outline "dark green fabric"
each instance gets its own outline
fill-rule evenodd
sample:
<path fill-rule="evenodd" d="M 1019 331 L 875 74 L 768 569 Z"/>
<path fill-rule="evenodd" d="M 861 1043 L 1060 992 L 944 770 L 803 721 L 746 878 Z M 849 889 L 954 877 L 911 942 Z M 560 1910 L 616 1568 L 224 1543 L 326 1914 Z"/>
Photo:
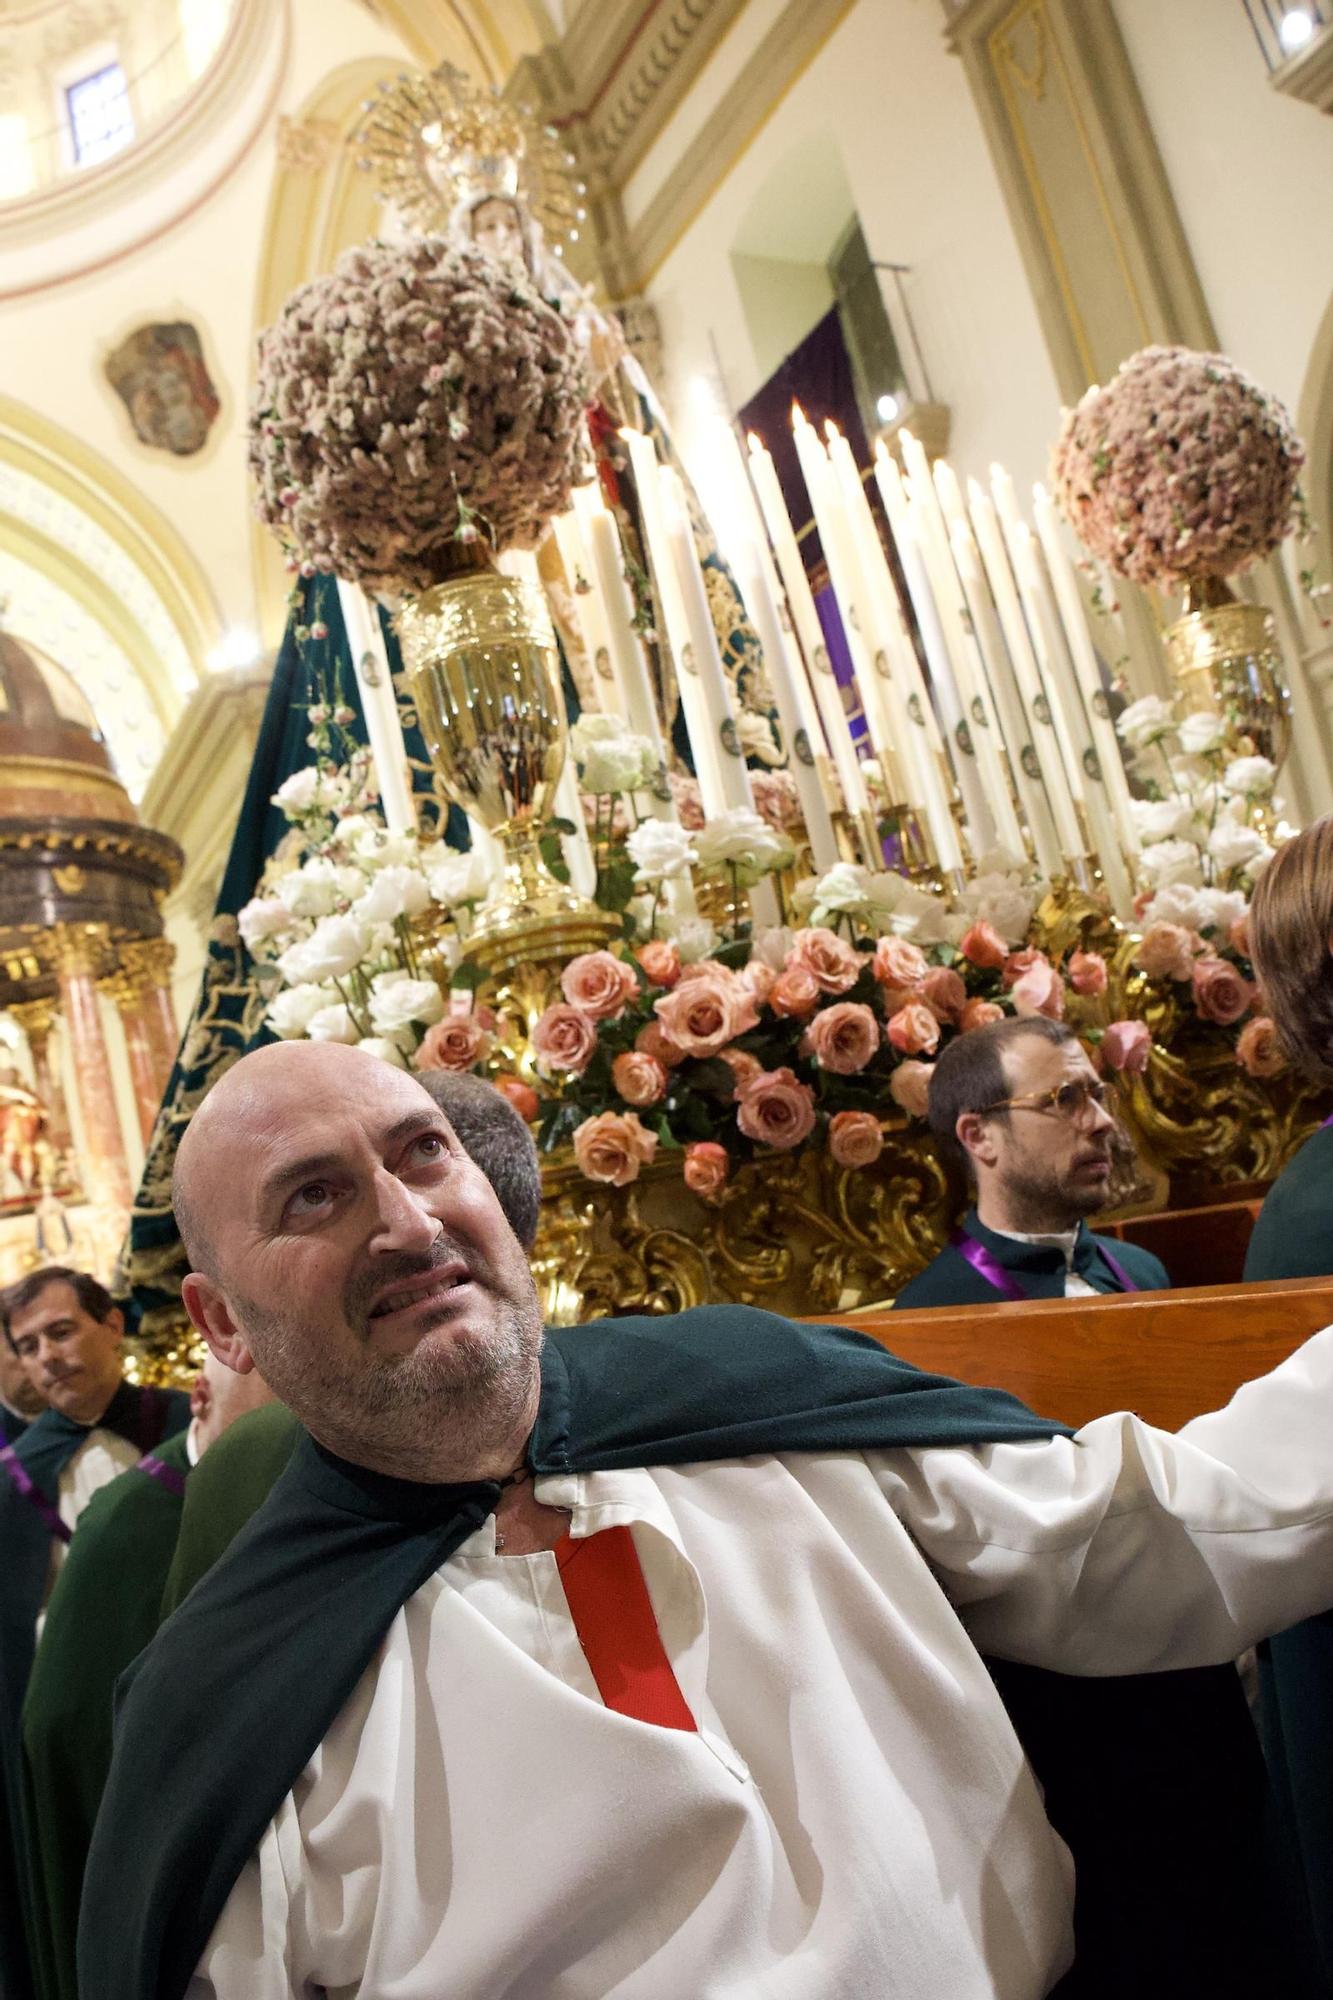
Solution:
<path fill-rule="evenodd" d="M 31 1989 L 22 1915 L 23 1877 L 17 1857 L 23 1852 L 23 1794 L 20 1718 L 35 1651 L 35 1626 L 45 1596 L 51 1558 L 51 1532 L 39 1513 L 6 1476 L 0 1479 L 0 1763 L 5 1811 L 0 1817 L 0 2000 L 28 2000 Z M 53 1505 L 58 1501 L 60 1473 L 95 1428 L 112 1431 L 146 1451 L 189 1421 L 189 1399 L 178 1391 L 144 1390 L 122 1383 L 96 1427 L 82 1426 L 50 1408 L 26 1430 L 14 1449 L 35 1485 Z"/>
<path fill-rule="evenodd" d="M 211 1569 L 258 1508 L 286 1466 L 304 1432 L 295 1416 L 281 1403 L 272 1403 L 240 1417 L 209 1449 L 190 1478 L 175 1548 L 162 1592 L 161 1617 L 165 1618 L 179 1606 L 197 1581 Z"/>
<path fill-rule="evenodd" d="M 0 1402 L 0 1445 L 14 1445 L 30 1426 L 30 1421 Z"/>
<path fill-rule="evenodd" d="M 1333 1126 L 1317 1130 L 1303 1145 L 1270 1188 L 1251 1237 L 1244 1266 L 1244 1277 L 1247 1282 L 1333 1275 Z"/>
<path fill-rule="evenodd" d="M 112 1772 L 88 1862 L 78 1957 L 87 2000 L 146 2000 L 183 1994 L 228 1893 L 274 1812 L 354 1688 L 397 1610 L 491 1512 L 499 1499 L 495 1484 L 435 1487 L 386 1479 L 335 1460 L 305 1438 L 267 1500 L 224 1557 L 166 1625 L 123 1687 Z M 710 1307 L 668 1319 L 634 1318 L 553 1331 L 544 1350 L 542 1402 L 528 1453 L 536 1474 L 688 1462 L 786 1450 L 831 1450 L 1049 1437 L 1057 1430 L 1005 1395 L 972 1389 L 912 1370 L 867 1337 L 842 1329 L 806 1327 L 746 1308 Z"/>
<path fill-rule="evenodd" d="M 301 585 L 276 662 L 250 772 L 212 922 L 199 993 L 159 1110 L 132 1216 L 124 1264 L 129 1288 L 121 1300 L 131 1324 L 150 1336 L 180 1320 L 179 1285 L 186 1266 L 170 1204 L 170 1175 L 181 1134 L 202 1097 L 228 1066 L 253 1047 L 273 1038 L 264 1023 L 265 1000 L 254 983 L 253 966 L 238 935 L 235 916 L 256 892 L 264 867 L 291 826 L 271 797 L 289 776 L 310 764 L 308 707 L 334 689 L 354 712 L 348 733 L 364 744 L 367 736 L 335 579 L 319 575 Z M 438 797 L 417 717 L 399 694 L 405 748 L 421 825 L 438 831 L 452 845 L 466 850 L 470 840 L 464 815 Z M 381 613 L 390 668 L 397 684 L 402 660 L 390 621 Z M 320 623 L 328 628 L 325 638 L 298 641 L 296 631 Z"/>
<path fill-rule="evenodd" d="M 86 1853 L 111 1760 L 113 1698 L 116 1681 L 157 1632 L 164 1583 L 179 1531 L 183 1499 L 157 1479 L 136 1467 L 97 1493 L 84 1511 L 51 1597 L 22 1714 L 29 1878 L 32 1883 L 31 1959 L 38 2000 L 77 2000 L 75 1943 Z M 184 1479 L 190 1473 L 185 1430 L 162 1442 L 154 1456 Z"/>
<path fill-rule="evenodd" d="M 897 1294 L 895 1308 L 908 1309 L 947 1305 L 996 1304 L 1004 1296 L 954 1247 L 948 1246 Z M 1059 1248 L 1024 1244 L 987 1228 L 971 1208 L 963 1220 L 962 1229 L 986 1248 L 1032 1299 L 1064 1297 L 1066 1263 Z M 1098 1237 L 1080 1222 L 1072 1261 L 1076 1272 L 1098 1293 L 1120 1292 L 1122 1285 L 1104 1256 L 1107 1250 L 1140 1290 L 1167 1289 L 1171 1281 L 1161 1261 L 1135 1245 Z"/>
<path fill-rule="evenodd" d="M 1261 1731 L 1273 1781 L 1277 1818 L 1275 1839 L 1295 1859 L 1317 1942 L 1325 1992 L 1333 1996 L 1333 1613 L 1324 1614 L 1272 1639 L 1260 1652 Z M 1307 1140 L 1269 1190 L 1248 1247 L 1244 1278 L 1249 1282 L 1333 1275 L 1333 1127 L 1324 1127 Z"/>

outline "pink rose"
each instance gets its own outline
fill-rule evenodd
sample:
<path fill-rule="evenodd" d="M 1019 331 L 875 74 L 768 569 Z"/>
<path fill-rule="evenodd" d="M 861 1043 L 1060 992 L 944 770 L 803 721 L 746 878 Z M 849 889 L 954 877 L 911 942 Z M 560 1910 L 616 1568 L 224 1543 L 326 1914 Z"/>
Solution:
<path fill-rule="evenodd" d="M 823 1069 L 836 1074 L 855 1074 L 864 1069 L 880 1045 L 880 1032 L 877 1020 L 869 1007 L 861 1003 L 839 1002 L 815 1014 L 802 1039 L 799 1052 L 815 1059 Z"/>
<path fill-rule="evenodd" d="M 532 1030 L 532 1046 L 535 1058 L 543 1069 L 583 1074 L 596 1049 L 597 1037 L 594 1021 L 577 1007 L 556 1002 L 539 1017 Z"/>
<path fill-rule="evenodd" d="M 768 1003 L 773 1012 L 780 1017 L 802 1019 L 813 1013 L 820 999 L 820 989 L 813 975 L 806 967 L 797 965 L 789 967 L 778 975 L 768 997 Z"/>
<path fill-rule="evenodd" d="M 1203 1018 L 1221 1025 L 1230 1025 L 1239 1019 L 1249 1008 L 1254 989 L 1230 962 L 1211 955 L 1207 955 L 1195 960 L 1192 971 L 1193 994 L 1196 1006 Z"/>
<path fill-rule="evenodd" d="M 502 1076 L 494 1079 L 494 1087 L 519 1113 L 526 1121 L 531 1122 L 537 1117 L 540 1107 L 540 1101 L 536 1092 L 520 1078 L 512 1076 Z"/>
<path fill-rule="evenodd" d="M 978 920 L 964 935 L 959 947 L 962 954 L 971 964 L 983 969 L 999 969 L 1004 965 L 1008 955 L 1007 943 L 990 923 Z"/>
<path fill-rule="evenodd" d="M 1266 1016 L 1259 1016 L 1246 1023 L 1237 1041 L 1237 1061 L 1252 1076 L 1263 1079 L 1275 1078 L 1285 1070 L 1286 1064 L 1272 1020 Z"/>
<path fill-rule="evenodd" d="M 715 1054 L 727 1043 L 758 1024 L 758 1015 L 753 993 L 735 973 L 716 964 L 687 979 L 683 977 L 674 989 L 654 1001 L 654 1011 L 665 1035 L 689 1056 L 706 1057 Z"/>
<path fill-rule="evenodd" d="M 828 1142 L 830 1154 L 839 1167 L 858 1170 L 875 1162 L 883 1152 L 884 1139 L 879 1120 L 869 1111 L 847 1110 L 834 1115 L 829 1124 Z"/>
<path fill-rule="evenodd" d="M 612 1064 L 612 1082 L 615 1089 L 626 1102 L 636 1107 L 643 1107 L 659 1101 L 664 1096 L 667 1085 L 667 1073 L 661 1062 L 651 1055 L 634 1050 L 617 1055 Z"/>
<path fill-rule="evenodd" d="M 894 1014 L 888 1025 L 887 1036 L 892 1045 L 905 1055 L 933 1054 L 938 1046 L 941 1027 L 932 1011 L 920 1001 L 910 1001 Z"/>
<path fill-rule="evenodd" d="M 815 1121 L 814 1093 L 808 1086 L 800 1082 L 788 1066 L 762 1072 L 739 1093 L 738 1127 L 747 1137 L 780 1150 L 789 1150 L 799 1145 L 812 1131 Z"/>
<path fill-rule="evenodd" d="M 928 1113 L 929 1088 L 934 1065 L 907 1059 L 896 1066 L 889 1079 L 889 1091 L 895 1102 L 911 1116 L 925 1119 Z"/>
<path fill-rule="evenodd" d="M 874 953 L 873 970 L 876 980 L 885 987 L 891 989 L 914 989 L 920 986 L 929 971 L 928 961 L 918 947 L 903 939 L 893 936 L 884 936 L 879 939 Z"/>
<path fill-rule="evenodd" d="M 1048 965 L 1050 962 L 1045 953 L 1034 947 L 1029 947 L 1009 955 L 1005 960 L 1002 971 L 1002 984 L 1006 990 L 1011 989 L 1024 974 L 1037 966 Z"/>
<path fill-rule="evenodd" d="M 582 1121 L 573 1134 L 573 1148 L 577 1164 L 586 1178 L 620 1187 L 637 1179 L 641 1166 L 653 1160 L 658 1141 L 656 1133 L 645 1130 L 634 1112 L 622 1114 L 605 1112 Z"/>
<path fill-rule="evenodd" d="M 1071 956 L 1068 966 L 1069 983 L 1076 994 L 1086 997 L 1096 997 L 1106 992 L 1108 981 L 1108 971 L 1105 959 L 1100 953 L 1077 950 Z"/>
<path fill-rule="evenodd" d="M 1229 927 L 1228 941 L 1232 949 L 1247 959 L 1252 959 L 1250 932 L 1250 918 L 1248 910 L 1244 915 L 1234 920 Z"/>
<path fill-rule="evenodd" d="M 757 1004 L 762 1006 L 770 997 L 778 977 L 777 969 L 762 961 L 753 959 L 741 970 L 740 977 L 753 993 Z"/>
<path fill-rule="evenodd" d="M 685 1186 L 702 1199 L 712 1200 L 718 1197 L 729 1176 L 730 1162 L 725 1148 L 719 1142 L 693 1142 L 684 1148 L 683 1177 Z"/>
<path fill-rule="evenodd" d="M 728 1047 L 719 1051 L 720 1058 L 728 1064 L 733 1073 L 735 1095 L 739 1092 L 762 1073 L 762 1066 L 758 1059 L 750 1052 Z"/>
<path fill-rule="evenodd" d="M 654 1019 L 647 1022 L 636 1036 L 634 1045 L 636 1050 L 656 1060 L 666 1070 L 672 1069 L 685 1060 L 685 1052 L 667 1037 L 658 1021 Z"/>
<path fill-rule="evenodd" d="M 922 984 L 921 997 L 942 1024 L 956 1025 L 960 1020 L 967 1002 L 966 986 L 960 975 L 951 968 L 938 967 L 930 970 Z"/>
<path fill-rule="evenodd" d="M 1060 975 L 1049 962 L 1042 960 L 1022 973 L 1011 988 L 1011 997 L 1016 1013 L 1021 1016 L 1042 1016 L 1057 1020 L 1063 1018 L 1065 994 L 1064 984 Z"/>
<path fill-rule="evenodd" d="M 611 1020 L 619 1017 L 627 1003 L 640 991 L 633 967 L 606 950 L 578 955 L 566 965 L 561 976 L 561 987 L 567 1001 L 595 1020 Z"/>
<path fill-rule="evenodd" d="M 457 1072 L 470 1070 L 489 1053 L 493 1038 L 478 1012 L 448 1014 L 428 1029 L 414 1057 L 414 1065 L 419 1070 L 443 1070 Z"/>
<path fill-rule="evenodd" d="M 681 976 L 681 963 L 678 950 L 674 943 L 666 940 L 651 940 L 640 948 L 637 954 L 638 961 L 646 977 L 651 984 L 668 988 L 673 987 Z"/>
<path fill-rule="evenodd" d="M 786 962 L 786 969 L 802 967 L 810 973 L 822 993 L 835 995 L 845 992 L 855 983 L 862 965 L 862 956 L 831 930 L 824 928 L 810 928 L 796 932 Z"/>
<path fill-rule="evenodd" d="M 998 1004 L 981 998 L 974 998 L 967 1001 L 959 1022 L 960 1030 L 965 1033 L 991 1024 L 1005 1017 L 1005 1009 Z"/>
<path fill-rule="evenodd" d="M 1107 1067 L 1116 1072 L 1140 1075 L 1146 1070 L 1151 1050 L 1151 1032 L 1145 1021 L 1123 1020 L 1112 1023 L 1104 1032 L 1099 1047 L 1099 1051 Z"/>
<path fill-rule="evenodd" d="M 1197 940 L 1192 932 L 1175 924 L 1159 923 L 1153 925 L 1145 934 L 1134 954 L 1134 964 L 1151 979 L 1169 979 L 1182 982 L 1191 979 Z"/>

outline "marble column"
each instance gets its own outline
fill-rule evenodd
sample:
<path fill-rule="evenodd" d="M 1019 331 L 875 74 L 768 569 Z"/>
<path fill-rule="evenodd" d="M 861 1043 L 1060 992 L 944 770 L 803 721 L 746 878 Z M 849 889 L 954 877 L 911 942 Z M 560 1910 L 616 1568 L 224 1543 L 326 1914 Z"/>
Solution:
<path fill-rule="evenodd" d="M 101 927 L 59 924 L 53 932 L 52 960 L 59 980 L 61 1004 L 81 1118 L 87 1159 L 80 1163 L 82 1181 L 91 1200 L 107 1202 L 128 1211 L 131 1200 L 130 1182 L 98 999 L 97 980 L 107 956 L 107 937 Z"/>
<path fill-rule="evenodd" d="M 160 1099 L 155 1052 L 145 1013 L 145 989 L 143 983 L 124 967 L 118 967 L 115 973 L 103 981 L 101 989 L 115 1003 L 120 1019 L 141 1134 L 146 1148 L 150 1140 Z"/>
<path fill-rule="evenodd" d="M 53 1058 L 51 1036 L 55 1020 L 55 1002 L 47 998 L 12 1004 L 9 1011 L 25 1035 L 33 1062 L 35 1086 L 47 1113 L 46 1139 L 55 1155 L 63 1155 L 71 1149 L 72 1140 L 62 1084 Z"/>
<path fill-rule="evenodd" d="M 147 1047 L 152 1079 L 151 1091 L 152 1113 L 155 1117 L 175 1063 L 180 1037 L 172 999 L 170 980 L 176 949 L 165 936 L 149 939 L 136 940 L 122 947 L 118 958 L 125 978 L 133 983 L 138 995 L 134 1032 L 142 1037 Z M 127 1016 L 127 1046 L 130 1030 Z"/>

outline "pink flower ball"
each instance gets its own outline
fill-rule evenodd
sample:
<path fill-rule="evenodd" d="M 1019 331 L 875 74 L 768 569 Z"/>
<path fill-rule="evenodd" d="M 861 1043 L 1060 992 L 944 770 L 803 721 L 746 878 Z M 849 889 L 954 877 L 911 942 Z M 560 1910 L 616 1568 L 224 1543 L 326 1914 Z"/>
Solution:
<path fill-rule="evenodd" d="M 762 1072 L 739 1093 L 738 1127 L 747 1137 L 778 1150 L 790 1150 L 801 1144 L 809 1135 L 815 1124 L 814 1091 L 797 1079 L 789 1066 Z"/>
<path fill-rule="evenodd" d="M 1068 964 L 1069 983 L 1074 992 L 1084 997 L 1096 997 L 1105 993 L 1108 983 L 1108 970 L 1105 958 L 1099 953 L 1078 950 L 1073 953 Z"/>
<path fill-rule="evenodd" d="M 612 1083 L 619 1095 L 630 1105 L 641 1108 L 660 1101 L 665 1094 L 667 1085 L 667 1071 L 654 1056 L 636 1050 L 620 1053 L 612 1063 Z"/>
<path fill-rule="evenodd" d="M 634 1112 L 623 1114 L 604 1112 L 583 1121 L 573 1133 L 573 1148 L 577 1164 L 586 1178 L 621 1188 L 638 1178 L 642 1166 L 653 1159 L 658 1143 L 656 1134 L 645 1129 Z"/>
<path fill-rule="evenodd" d="M 923 1002 L 910 1001 L 894 1014 L 888 1025 L 887 1033 L 890 1043 L 904 1055 L 933 1054 L 938 1047 L 940 1035 L 940 1026 L 935 1016 Z"/>
<path fill-rule="evenodd" d="M 811 1021 L 801 1041 L 800 1052 L 813 1058 L 824 1069 L 836 1074 L 857 1074 L 865 1068 L 880 1045 L 880 1029 L 872 1009 L 861 1003 L 839 1002 L 818 1012 Z"/>
<path fill-rule="evenodd" d="M 535 1058 L 543 1069 L 582 1074 L 594 1054 L 597 1044 L 596 1028 L 591 1018 L 580 1009 L 563 1003 L 557 1003 L 546 1009 L 535 1024 L 532 1033 L 532 1045 Z"/>
<path fill-rule="evenodd" d="M 688 1144 L 684 1149 L 683 1176 L 685 1186 L 698 1197 L 707 1201 L 716 1199 L 729 1178 L 730 1160 L 725 1148 L 717 1142 L 705 1141 Z"/>
<path fill-rule="evenodd" d="M 1105 1031 L 1099 1046 L 1100 1053 L 1106 1066 L 1118 1073 L 1141 1074 L 1146 1070 L 1151 1050 L 1151 1033 L 1145 1021 L 1123 1020 L 1111 1024 Z"/>
<path fill-rule="evenodd" d="M 637 978 L 631 966 L 608 951 L 601 950 L 579 955 L 566 965 L 561 976 L 561 987 L 567 1001 L 595 1020 L 613 1020 L 619 1017 L 628 1003 L 639 991 Z"/>
<path fill-rule="evenodd" d="M 837 1165 L 849 1169 L 859 1169 L 873 1164 L 883 1152 L 884 1139 L 879 1120 L 869 1111 L 847 1110 L 835 1114 L 829 1125 L 828 1141 L 830 1154 Z"/>

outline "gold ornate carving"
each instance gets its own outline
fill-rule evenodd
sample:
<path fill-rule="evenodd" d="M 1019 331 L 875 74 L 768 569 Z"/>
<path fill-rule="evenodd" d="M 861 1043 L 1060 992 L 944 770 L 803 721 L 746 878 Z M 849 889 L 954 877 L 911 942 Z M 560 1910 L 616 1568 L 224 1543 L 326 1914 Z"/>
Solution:
<path fill-rule="evenodd" d="M 56 924 L 48 934 L 48 948 L 51 961 L 60 977 L 98 977 L 103 972 L 110 946 L 109 933 L 104 925 L 78 925 Z"/>
<path fill-rule="evenodd" d="M 290 171 L 313 174 L 321 173 L 337 152 L 342 142 L 339 126 L 331 120 L 312 117 L 303 119 L 282 115 L 278 121 L 276 140 L 277 164 Z"/>

